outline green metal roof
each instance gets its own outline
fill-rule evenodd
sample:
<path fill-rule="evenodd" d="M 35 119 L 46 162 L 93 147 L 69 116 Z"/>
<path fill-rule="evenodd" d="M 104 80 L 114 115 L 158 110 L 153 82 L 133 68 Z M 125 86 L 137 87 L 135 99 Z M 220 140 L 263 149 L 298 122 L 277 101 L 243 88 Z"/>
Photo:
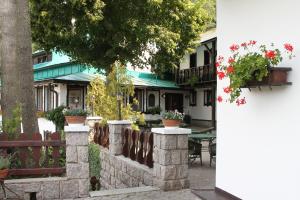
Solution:
<path fill-rule="evenodd" d="M 101 76 L 101 78 L 105 79 L 105 77 L 99 74 L 96 69 L 90 66 L 78 64 L 71 61 L 69 57 L 62 54 L 53 52 L 52 57 L 52 61 L 43 63 L 40 63 L 33 66 L 34 70 L 34 81 L 54 80 L 67 81 L 72 81 L 89 82 L 97 76 Z M 139 72 L 135 71 L 129 71 L 129 69 L 127 72 L 132 78 L 133 83 L 135 86 L 148 87 L 171 88 L 174 89 L 180 88 L 172 81 L 168 81 L 159 79 L 158 76 L 152 73 Z"/>
<path fill-rule="evenodd" d="M 72 61 L 71 58 L 61 53 L 56 52 L 52 52 L 52 60 L 48 62 L 45 62 L 33 65 L 34 70 L 50 66 L 66 63 L 68 63 Z"/>
<path fill-rule="evenodd" d="M 128 71 L 128 74 L 133 77 L 132 78 L 133 84 L 136 86 L 155 87 L 166 88 L 173 88 L 171 89 L 179 88 L 176 84 L 175 82 L 171 81 L 163 80 L 159 79 L 157 75 L 150 73 L 139 72 L 133 71 Z"/>

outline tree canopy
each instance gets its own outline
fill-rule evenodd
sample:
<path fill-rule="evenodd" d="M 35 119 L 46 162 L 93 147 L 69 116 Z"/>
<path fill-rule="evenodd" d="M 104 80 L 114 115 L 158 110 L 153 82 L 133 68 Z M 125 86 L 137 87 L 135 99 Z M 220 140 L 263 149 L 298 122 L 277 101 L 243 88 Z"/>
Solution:
<path fill-rule="evenodd" d="M 212 5 L 211 0 L 112 0 L 31 0 L 31 20 L 33 41 L 45 50 L 51 50 L 62 51 L 78 62 L 92 65 L 101 69 L 110 69 L 111 64 L 118 60 L 122 63 L 130 62 L 134 67 L 143 67 L 150 64 L 158 72 L 175 67 L 188 50 L 194 48 L 197 41 L 199 41 L 199 36 L 214 19 L 213 13 L 211 13 Z"/>

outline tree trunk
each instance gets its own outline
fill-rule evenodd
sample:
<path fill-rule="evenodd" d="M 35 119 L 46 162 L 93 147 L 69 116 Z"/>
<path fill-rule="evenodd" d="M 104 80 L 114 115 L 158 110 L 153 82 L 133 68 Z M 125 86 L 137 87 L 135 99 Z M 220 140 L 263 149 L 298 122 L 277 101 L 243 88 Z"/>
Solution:
<path fill-rule="evenodd" d="M 34 94 L 34 83 L 33 85 L 34 78 L 33 76 L 32 55 L 31 26 L 30 25 L 29 0 L 17 0 L 17 25 L 18 43 L 18 47 L 17 51 L 20 56 L 17 61 L 18 63 L 18 69 L 20 76 L 19 80 L 20 82 L 20 100 L 22 107 L 22 119 L 23 129 L 24 133 L 28 133 L 30 134 L 39 132 L 37 119 L 36 114 L 36 110 Z"/>
<path fill-rule="evenodd" d="M 19 79 L 17 65 L 18 54 L 17 51 L 17 41 L 16 39 L 17 35 L 16 26 L 17 28 L 16 9 L 17 5 L 15 0 L 2 0 L 0 6 L 0 17 L 1 39 L 1 100 L 1 104 L 3 124 L 4 124 L 6 120 L 12 118 L 12 111 L 17 107 L 18 99 L 17 97 L 19 92 Z M 17 129 L 20 130 L 20 125 Z"/>
<path fill-rule="evenodd" d="M 31 34 L 29 12 L 29 4 L 28 0 L 2 0 L 0 6 L 0 13 L 1 43 L 1 74 L 2 86 L 1 93 L 2 97 L 1 101 L 3 121 L 12 117 L 12 110 L 21 102 L 23 131 L 25 133 L 33 133 L 38 132 L 38 128 L 33 89 L 33 75 L 32 62 L 31 39 Z"/>

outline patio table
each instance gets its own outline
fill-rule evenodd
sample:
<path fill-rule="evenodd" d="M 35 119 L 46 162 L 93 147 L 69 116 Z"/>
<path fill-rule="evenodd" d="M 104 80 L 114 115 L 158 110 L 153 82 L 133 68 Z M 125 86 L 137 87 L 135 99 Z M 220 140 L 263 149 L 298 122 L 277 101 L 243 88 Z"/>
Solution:
<path fill-rule="evenodd" d="M 188 137 L 190 139 L 197 140 L 195 141 L 201 142 L 202 140 L 206 140 L 210 141 L 216 138 L 216 134 L 212 133 L 194 133 L 196 134 L 192 133 L 194 134 L 189 134 Z"/>
<path fill-rule="evenodd" d="M 196 133 L 192 134 L 194 133 L 188 135 L 188 137 L 189 141 L 199 143 L 200 145 L 200 150 L 198 151 L 200 155 L 199 154 L 200 158 L 201 164 L 202 167 L 202 153 L 200 152 L 205 151 L 209 151 L 209 147 L 207 146 L 204 147 L 202 143 L 203 140 L 204 142 L 204 140 L 209 142 L 210 145 L 215 138 L 216 138 L 216 134 L 214 133 Z"/>

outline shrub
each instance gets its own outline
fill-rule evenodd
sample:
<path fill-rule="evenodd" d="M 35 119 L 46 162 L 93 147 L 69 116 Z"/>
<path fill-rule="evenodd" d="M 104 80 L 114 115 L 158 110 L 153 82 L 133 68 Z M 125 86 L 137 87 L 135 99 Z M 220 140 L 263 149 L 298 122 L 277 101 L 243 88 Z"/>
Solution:
<path fill-rule="evenodd" d="M 98 145 L 94 143 L 90 143 L 88 147 L 89 161 L 89 167 L 90 177 L 91 177 L 95 176 L 98 180 L 100 177 L 100 168 L 101 168 L 100 164 L 100 160 L 99 158 L 100 154 L 100 150 Z"/>
<path fill-rule="evenodd" d="M 65 119 L 63 112 L 63 110 L 67 107 L 63 106 L 60 106 L 47 112 L 46 113 L 45 117 L 47 117 L 45 118 L 51 121 L 56 125 L 56 129 L 58 130 L 62 130 L 64 129 Z"/>

